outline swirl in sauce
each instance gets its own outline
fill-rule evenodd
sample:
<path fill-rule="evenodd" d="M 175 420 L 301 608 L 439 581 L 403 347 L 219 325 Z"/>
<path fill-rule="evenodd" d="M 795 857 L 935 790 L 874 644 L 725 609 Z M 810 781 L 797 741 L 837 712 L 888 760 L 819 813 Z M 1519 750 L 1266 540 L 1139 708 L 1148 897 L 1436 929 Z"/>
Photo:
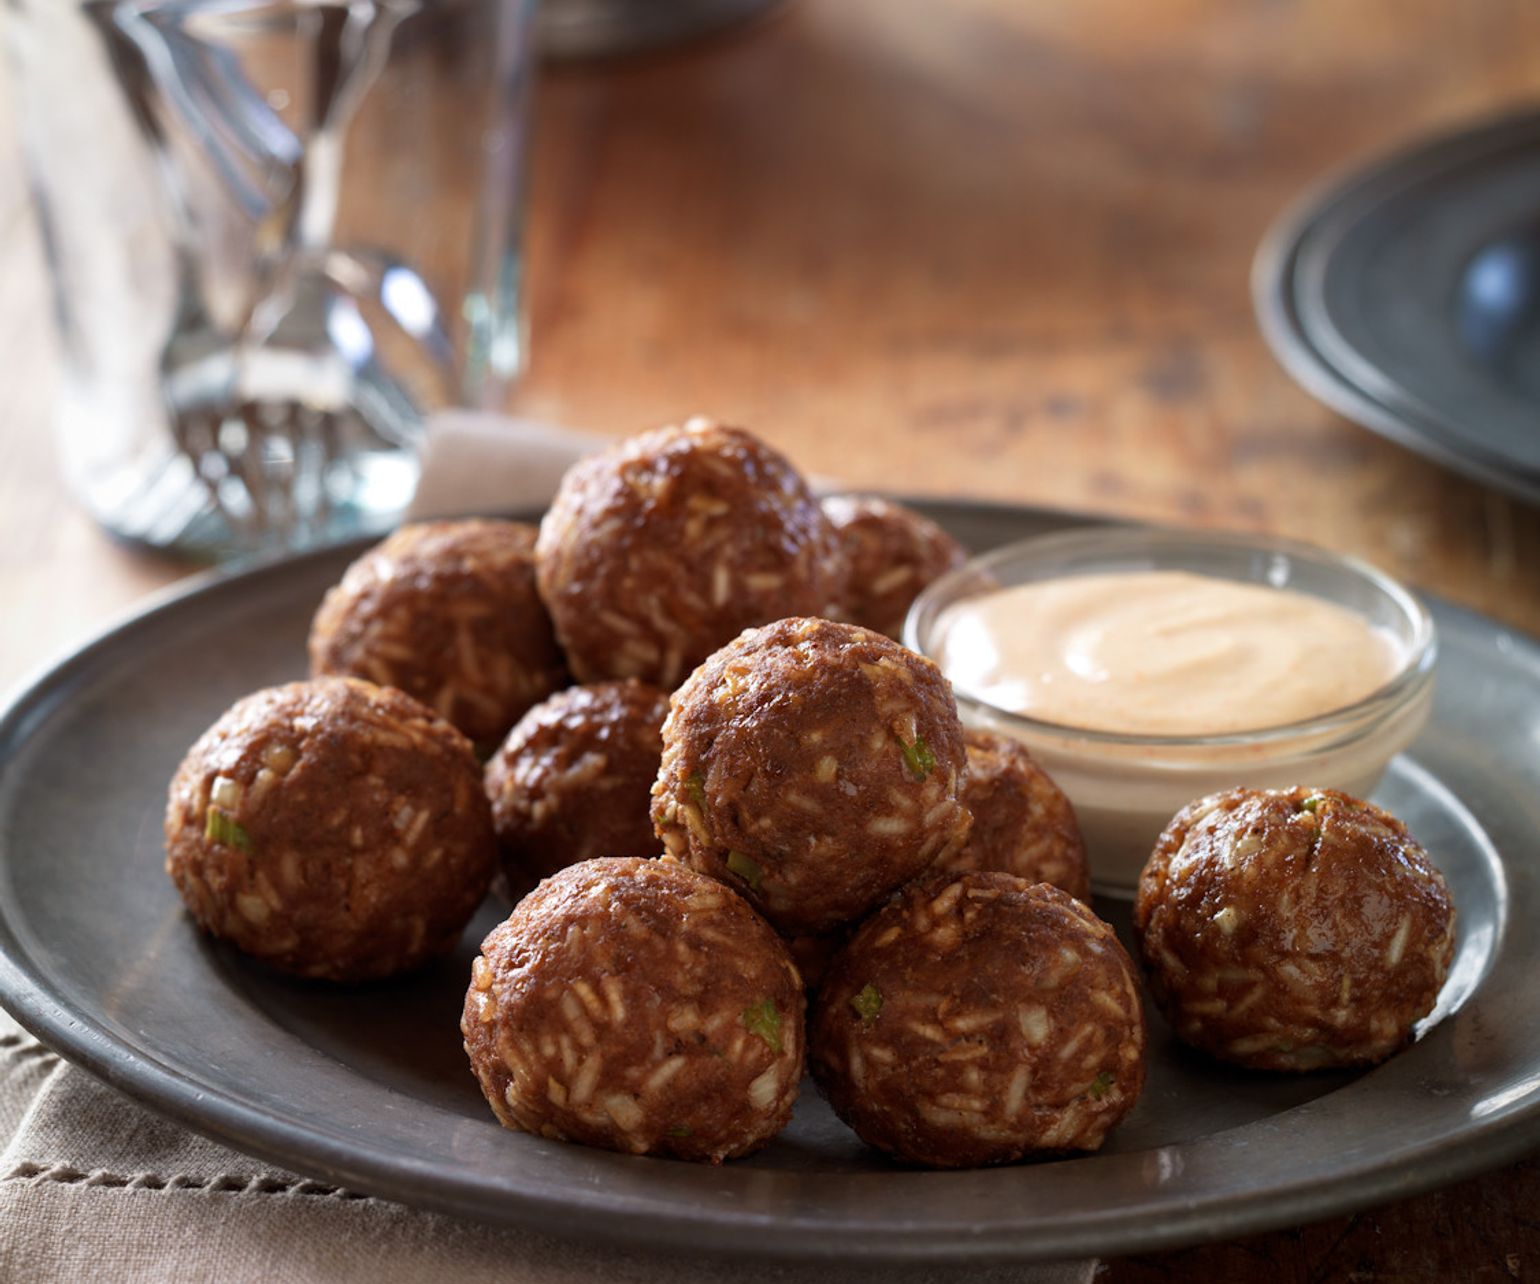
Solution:
<path fill-rule="evenodd" d="M 1001 709 L 1064 726 L 1146 736 L 1220 736 L 1299 722 L 1351 705 L 1382 687 L 1401 667 L 1405 659 L 1395 637 L 1350 611 L 1306 594 L 1182 572 L 1153 571 L 1075 576 L 1015 586 L 958 603 L 947 610 L 941 624 L 941 666 L 959 690 Z"/>

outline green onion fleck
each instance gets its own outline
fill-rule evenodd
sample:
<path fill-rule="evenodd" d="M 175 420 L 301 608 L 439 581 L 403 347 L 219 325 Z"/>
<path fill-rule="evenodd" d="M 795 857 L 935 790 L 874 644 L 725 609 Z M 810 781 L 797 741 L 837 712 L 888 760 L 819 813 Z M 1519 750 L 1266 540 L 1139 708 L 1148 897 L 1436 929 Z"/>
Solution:
<path fill-rule="evenodd" d="M 1112 1085 L 1114 1076 L 1109 1072 L 1104 1071 L 1096 1076 L 1088 1089 L 1089 1095 L 1097 1101 L 1104 1097 Z"/>
<path fill-rule="evenodd" d="M 936 764 L 936 760 L 921 735 L 911 745 L 895 732 L 894 737 L 900 746 L 907 767 L 917 781 L 924 781 Z"/>
<path fill-rule="evenodd" d="M 1297 810 L 1313 813 L 1317 812 L 1320 807 L 1325 801 L 1324 795 L 1319 794 L 1312 794 L 1300 802 Z"/>
<path fill-rule="evenodd" d="M 692 1135 L 692 1131 L 690 1127 L 685 1125 L 677 1125 L 667 1128 L 667 1136 L 674 1138 L 686 1138 Z"/>
<path fill-rule="evenodd" d="M 230 814 L 217 807 L 211 805 L 207 810 L 205 832 L 205 838 L 224 845 L 234 847 L 244 852 L 249 852 L 253 849 L 250 834 Z"/>
<path fill-rule="evenodd" d="M 883 998 L 875 985 L 869 983 L 850 1000 L 851 1005 L 862 1020 L 863 1024 L 870 1024 L 879 1014 L 883 1005 Z"/>
<path fill-rule="evenodd" d="M 737 850 L 730 850 L 727 857 L 726 864 L 728 870 L 742 879 L 755 891 L 760 890 L 763 874 L 761 867 L 753 860 Z"/>
<path fill-rule="evenodd" d="M 691 799 L 697 807 L 704 809 L 706 805 L 705 782 L 703 775 L 699 771 L 686 776 L 684 783 L 685 789 Z"/>
<path fill-rule="evenodd" d="M 781 1019 L 772 999 L 767 999 L 746 1009 L 742 1015 L 742 1023 L 748 1031 L 758 1037 L 776 1054 L 782 1053 L 782 1044 L 780 1035 Z"/>

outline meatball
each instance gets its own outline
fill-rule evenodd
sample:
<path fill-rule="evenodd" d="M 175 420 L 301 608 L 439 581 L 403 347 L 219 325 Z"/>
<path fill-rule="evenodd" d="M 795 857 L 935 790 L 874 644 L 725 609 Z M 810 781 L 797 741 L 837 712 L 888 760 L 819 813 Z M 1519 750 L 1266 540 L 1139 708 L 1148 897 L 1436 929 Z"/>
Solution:
<path fill-rule="evenodd" d="M 1445 881 L 1403 824 L 1379 808 L 1333 790 L 1298 788 L 1279 790 L 1234 789 L 1195 801 L 1176 815 L 1159 838 L 1140 879 L 1133 920 L 1154 998 L 1181 1039 L 1221 1059 L 1253 1068 L 1296 1071 L 1379 1062 L 1407 1041 L 1414 1023 L 1431 1010 L 1451 964 L 1456 914 Z"/>
<path fill-rule="evenodd" d="M 970 818 L 958 795 L 966 755 L 951 687 L 934 664 L 872 631 L 823 619 L 787 619 L 747 633 L 709 658 L 672 697 L 661 770 L 653 791 L 653 820 L 666 849 L 678 859 L 735 887 L 787 935 L 824 933 L 859 917 L 966 838 Z"/>
<path fill-rule="evenodd" d="M 322 678 L 261 691 L 238 702 L 193 745 L 172 779 L 165 824 L 168 871 L 198 925 L 277 970 L 308 977 L 353 982 L 403 973 L 450 949 L 487 890 L 495 866 L 495 841 L 471 742 L 423 705 L 398 691 L 351 679 Z"/>
<path fill-rule="evenodd" d="M 1078 901 L 1055 888 L 1000 872 L 928 873 L 864 923 L 826 975 L 811 1021 L 810 1050 L 813 1075 L 836 1112 L 868 1143 L 906 1161 L 937 1167 L 962 1167 L 1009 1162 L 1035 1152 L 1093 1150 L 1136 1103 L 1143 1086 L 1145 1029 L 1133 967 L 1111 928 Z"/>
<path fill-rule="evenodd" d="M 823 507 L 843 546 L 847 569 L 846 589 L 839 602 L 839 617 L 898 639 L 911 603 L 926 586 L 967 559 L 963 546 L 937 524 L 906 506 L 876 497 L 843 495 L 824 498 Z"/>
<path fill-rule="evenodd" d="M 1071 803 L 1021 743 L 1011 738 L 971 729 L 966 732 L 967 771 L 961 798 L 974 819 L 967 842 L 935 866 L 954 872 L 979 869 L 1009 872 L 1033 882 L 1048 882 L 1080 900 L 1090 902 L 1090 886 L 1086 850 Z"/>
<path fill-rule="evenodd" d="M 397 688 L 423 701 L 481 746 L 493 747 L 530 706 L 569 682 L 548 613 L 537 592 L 533 556 L 536 531 L 529 525 L 504 521 L 468 520 L 406 525 L 356 561 L 324 599 L 312 625 L 309 648 L 312 675 L 350 675 Z"/>
<path fill-rule="evenodd" d="M 613 857 L 571 866 L 542 883 L 487 937 L 473 966 L 461 1026 L 471 1067 L 497 1119 L 508 1128 L 615 1150 L 713 1162 L 748 1153 L 765 1144 L 788 1122 L 804 1067 L 804 997 L 797 972 L 777 935 L 731 889 L 672 862 Z"/>
<path fill-rule="evenodd" d="M 785 459 L 747 432 L 695 418 L 683 426 L 648 431 L 570 469 L 541 527 L 538 549 L 539 582 L 576 675 L 584 681 L 607 677 L 641 677 L 671 691 L 701 660 L 746 628 L 793 615 L 826 613 L 842 586 L 844 572 L 832 528 L 801 477 Z"/>
<path fill-rule="evenodd" d="M 568 688 L 528 711 L 486 767 L 485 782 L 508 883 L 516 890 L 572 864 L 602 856 L 652 857 L 662 852 L 650 820 L 650 789 L 658 773 L 662 749 L 661 728 L 669 706 L 664 692 L 634 679 Z"/>

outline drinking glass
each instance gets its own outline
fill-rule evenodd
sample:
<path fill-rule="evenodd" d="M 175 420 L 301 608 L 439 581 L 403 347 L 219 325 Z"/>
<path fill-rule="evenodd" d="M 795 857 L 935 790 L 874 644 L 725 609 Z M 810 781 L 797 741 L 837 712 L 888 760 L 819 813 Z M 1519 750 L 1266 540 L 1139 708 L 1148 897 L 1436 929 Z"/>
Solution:
<path fill-rule="evenodd" d="M 103 525 L 125 539 L 214 558 L 319 543 L 394 523 L 412 496 L 425 417 L 440 407 L 499 405 L 523 362 L 519 237 L 534 0 L 9 0 L 7 31 L 25 153 L 51 275 L 63 364 L 57 432 L 69 484 Z"/>

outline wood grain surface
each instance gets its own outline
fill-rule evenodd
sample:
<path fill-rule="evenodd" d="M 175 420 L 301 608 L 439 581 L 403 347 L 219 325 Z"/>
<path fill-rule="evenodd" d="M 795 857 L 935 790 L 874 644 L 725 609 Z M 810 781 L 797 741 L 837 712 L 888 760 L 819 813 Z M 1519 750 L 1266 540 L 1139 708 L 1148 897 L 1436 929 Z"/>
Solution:
<path fill-rule="evenodd" d="M 1540 8 L 1517 0 L 1163 0 L 795 0 L 767 23 L 681 52 L 550 72 L 539 91 L 528 265 L 534 360 L 514 407 L 550 421 L 616 435 L 700 409 L 756 428 L 811 471 L 863 486 L 994 498 L 1297 536 L 1365 556 L 1418 586 L 1540 634 L 1540 511 L 1459 479 L 1333 416 L 1298 390 L 1267 354 L 1251 315 L 1249 260 L 1268 223 L 1314 179 L 1420 134 L 1522 104 L 1540 73 Z M 66 499 L 53 468 L 48 416 L 57 381 L 43 270 L 9 129 L 0 166 L 0 608 L 0 684 L 7 684 L 188 567 L 113 545 Z M 1532 1162 L 1374 1212 L 1240 1242 L 1103 1264 L 1101 1280 L 1521 1279 L 1540 1274 L 1540 1164 Z"/>

